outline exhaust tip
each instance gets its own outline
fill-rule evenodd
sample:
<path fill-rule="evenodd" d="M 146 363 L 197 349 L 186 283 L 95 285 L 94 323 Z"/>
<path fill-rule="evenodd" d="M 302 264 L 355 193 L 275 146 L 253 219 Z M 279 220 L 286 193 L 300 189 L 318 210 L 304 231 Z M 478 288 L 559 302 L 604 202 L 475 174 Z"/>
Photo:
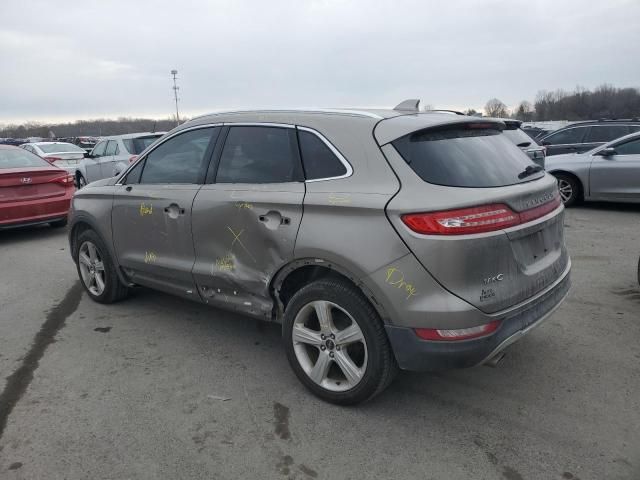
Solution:
<path fill-rule="evenodd" d="M 501 361 L 503 360 L 507 353 L 503 351 L 498 353 L 486 361 L 485 360 L 484 365 L 489 367 L 496 368 Z"/>

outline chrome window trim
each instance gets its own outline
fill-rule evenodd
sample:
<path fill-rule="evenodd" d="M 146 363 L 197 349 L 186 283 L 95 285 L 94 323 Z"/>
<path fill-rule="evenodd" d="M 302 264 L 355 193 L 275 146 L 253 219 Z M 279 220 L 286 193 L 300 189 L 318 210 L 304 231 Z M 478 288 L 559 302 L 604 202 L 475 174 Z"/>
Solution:
<path fill-rule="evenodd" d="M 167 141 L 176 136 L 189 131 L 200 129 L 221 126 L 225 125 L 222 123 L 215 123 L 211 124 L 204 124 L 185 128 L 175 132 L 165 137 L 158 137 L 163 141 L 156 144 L 152 144 L 139 154 L 138 159 L 120 174 L 120 176 L 114 186 L 120 186 L 124 185 L 122 181 L 126 176 L 130 170 L 134 168 L 138 163 L 142 161 L 153 151 L 161 145 L 162 145 Z"/>
<path fill-rule="evenodd" d="M 340 176 L 321 178 L 317 179 L 305 180 L 305 183 L 310 183 L 322 181 L 341 179 L 350 177 L 353 173 L 353 169 L 350 163 L 346 159 L 332 143 L 318 131 L 308 127 L 297 126 L 297 130 L 305 131 L 313 134 L 319 138 L 332 152 L 346 168 L 346 173 Z"/>
<path fill-rule="evenodd" d="M 267 122 L 225 122 L 221 125 L 228 126 L 254 126 L 265 127 L 286 128 L 295 128 L 295 125 L 279 123 Z"/>

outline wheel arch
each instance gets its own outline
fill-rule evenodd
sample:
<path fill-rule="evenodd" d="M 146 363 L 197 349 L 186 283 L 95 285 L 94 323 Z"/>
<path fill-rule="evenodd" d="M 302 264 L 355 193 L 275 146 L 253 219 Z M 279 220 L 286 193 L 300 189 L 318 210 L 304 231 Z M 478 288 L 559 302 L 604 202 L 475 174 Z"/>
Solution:
<path fill-rule="evenodd" d="M 100 238 L 109 252 L 110 256 L 115 263 L 115 269 L 121 281 L 126 285 L 131 286 L 132 282 L 126 278 L 119 267 L 113 247 L 105 238 L 97 224 L 90 218 L 85 215 L 81 215 L 73 219 L 73 223 L 69 229 L 69 237 L 70 252 L 73 260 L 75 263 L 77 248 L 78 248 L 77 241 L 78 237 L 84 232 L 88 230 L 94 231 Z"/>
<path fill-rule="evenodd" d="M 322 278 L 339 278 L 347 281 L 360 291 L 371 304 L 385 324 L 390 322 L 388 315 L 382 304 L 378 301 L 370 288 L 358 276 L 353 274 L 349 269 L 333 261 L 315 257 L 297 259 L 290 262 L 281 268 L 273 277 L 271 282 L 270 291 L 274 301 L 274 317 L 276 321 L 281 321 L 287 303 L 298 290 L 312 281 Z"/>
<path fill-rule="evenodd" d="M 584 182 L 580 176 L 574 172 L 567 170 L 562 169 L 559 169 L 547 172 L 555 177 L 559 174 L 569 176 L 573 178 L 577 181 L 580 188 L 580 198 L 584 198 L 587 194 L 587 187 L 588 183 Z"/>

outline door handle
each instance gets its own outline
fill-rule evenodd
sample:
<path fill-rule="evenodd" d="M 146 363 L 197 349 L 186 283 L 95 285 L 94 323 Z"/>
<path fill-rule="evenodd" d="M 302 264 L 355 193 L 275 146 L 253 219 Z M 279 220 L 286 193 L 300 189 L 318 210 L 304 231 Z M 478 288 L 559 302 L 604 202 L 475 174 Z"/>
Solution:
<path fill-rule="evenodd" d="M 169 217 L 174 219 L 178 217 L 178 215 L 184 215 L 185 213 L 185 209 L 174 203 L 173 203 L 166 207 L 165 206 L 164 211 Z"/>
<path fill-rule="evenodd" d="M 130 192 L 132 190 L 132 186 L 130 185 L 128 186 L 124 189 L 128 192 Z"/>
<path fill-rule="evenodd" d="M 270 229 L 274 229 L 282 225 L 290 225 L 291 221 L 290 217 L 283 217 L 280 212 L 274 211 L 269 211 L 267 214 L 261 215 L 258 218 L 260 222 L 264 223 L 266 227 Z"/>

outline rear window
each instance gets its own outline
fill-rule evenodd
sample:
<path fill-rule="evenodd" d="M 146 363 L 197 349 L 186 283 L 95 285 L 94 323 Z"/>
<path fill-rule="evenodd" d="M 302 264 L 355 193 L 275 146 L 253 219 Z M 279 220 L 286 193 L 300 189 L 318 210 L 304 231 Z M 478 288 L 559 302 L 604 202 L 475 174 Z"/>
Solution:
<path fill-rule="evenodd" d="M 135 138 L 123 139 L 123 142 L 128 152 L 133 155 L 137 155 L 141 153 L 158 138 L 162 135 L 158 135 L 156 136 L 141 137 Z"/>
<path fill-rule="evenodd" d="M 530 158 L 511 142 L 500 130 L 491 128 L 474 129 L 467 126 L 448 126 L 413 133 L 392 142 L 397 151 L 418 176 L 426 182 L 438 185 L 460 187 L 494 187 L 511 185 L 532 180 L 543 176 L 545 172 L 539 172 L 526 176 L 523 173 L 527 167 L 532 165 Z"/>
<path fill-rule="evenodd" d="M 49 163 L 36 155 L 22 149 L 0 148 L 0 169 L 31 167 L 44 167 L 51 166 Z"/>
<path fill-rule="evenodd" d="M 69 143 L 57 143 L 53 144 L 41 144 L 37 147 L 45 153 L 50 153 L 73 152 L 84 152 L 84 150 L 77 146 Z"/>

